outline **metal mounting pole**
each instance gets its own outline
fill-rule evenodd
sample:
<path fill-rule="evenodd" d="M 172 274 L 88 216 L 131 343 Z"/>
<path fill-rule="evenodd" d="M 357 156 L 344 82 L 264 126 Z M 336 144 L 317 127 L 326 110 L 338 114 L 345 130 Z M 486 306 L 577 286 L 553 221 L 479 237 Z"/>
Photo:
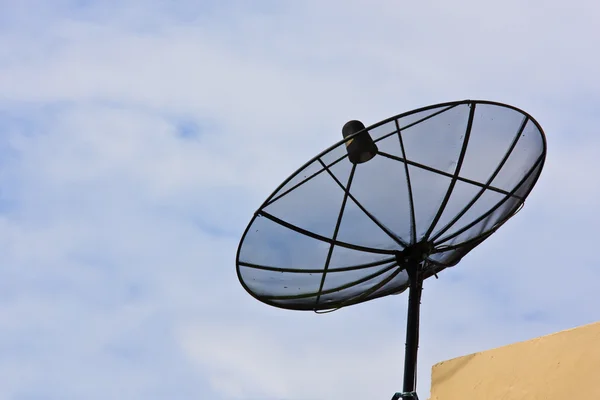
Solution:
<path fill-rule="evenodd" d="M 420 265 L 420 262 L 409 258 L 404 258 L 402 265 L 406 270 L 409 277 L 409 293 L 407 319 L 404 370 L 403 392 L 395 394 L 392 400 L 407 399 L 419 400 L 416 393 L 417 358 L 419 339 L 419 322 L 421 298 L 423 282 Z"/>
<path fill-rule="evenodd" d="M 416 388 L 416 375 L 417 358 L 419 339 L 419 327 L 420 305 L 423 282 L 419 268 L 419 264 L 413 262 L 406 265 L 406 269 L 409 276 L 409 293 L 406 334 L 404 376 L 403 393 L 410 393 L 415 392 Z"/>
<path fill-rule="evenodd" d="M 419 341 L 419 321 L 422 289 L 423 287 L 423 278 L 422 269 L 427 256 L 433 248 L 432 244 L 425 241 L 406 247 L 403 251 L 396 253 L 396 260 L 399 266 L 406 271 L 409 279 L 409 293 L 407 319 L 404 370 L 403 392 L 395 394 L 392 400 L 405 399 L 419 400 L 416 391 L 417 361 L 417 357 Z"/>

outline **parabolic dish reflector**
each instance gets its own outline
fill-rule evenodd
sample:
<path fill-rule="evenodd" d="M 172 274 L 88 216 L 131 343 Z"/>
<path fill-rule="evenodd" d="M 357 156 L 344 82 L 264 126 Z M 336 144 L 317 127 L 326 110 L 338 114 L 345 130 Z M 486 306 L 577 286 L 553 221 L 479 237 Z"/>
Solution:
<path fill-rule="evenodd" d="M 347 137 L 314 158 L 293 174 L 267 199 L 254 215 L 240 243 L 237 256 L 237 272 L 241 284 L 255 298 L 270 305 L 288 309 L 324 311 L 403 292 L 409 285 L 409 276 L 399 260 L 406 249 L 425 248 L 422 269 L 425 279 L 453 265 L 491 234 L 519 210 L 539 177 L 546 157 L 546 141 L 540 125 L 528 114 L 512 106 L 493 102 L 465 100 L 426 107 L 401 114 L 365 128 L 376 145 L 377 153 L 371 160 L 354 164 L 349 160 L 347 147 L 362 131 Z"/>

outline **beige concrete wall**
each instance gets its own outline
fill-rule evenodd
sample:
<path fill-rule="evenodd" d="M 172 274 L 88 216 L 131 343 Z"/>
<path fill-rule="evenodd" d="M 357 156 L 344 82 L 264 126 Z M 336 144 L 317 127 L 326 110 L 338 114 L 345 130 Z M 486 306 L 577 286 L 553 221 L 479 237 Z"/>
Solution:
<path fill-rule="evenodd" d="M 563 400 L 567 399 L 600 400 L 600 323 L 596 323 L 523 342 L 442 362 L 433 366 L 432 373 L 431 400 Z"/>

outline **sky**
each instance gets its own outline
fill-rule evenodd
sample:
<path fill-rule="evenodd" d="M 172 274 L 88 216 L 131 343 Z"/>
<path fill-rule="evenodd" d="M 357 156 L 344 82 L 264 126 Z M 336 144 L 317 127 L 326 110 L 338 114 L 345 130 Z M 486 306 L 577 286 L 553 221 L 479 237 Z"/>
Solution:
<path fill-rule="evenodd" d="M 254 212 L 278 184 L 306 161 L 340 139 L 341 126 L 351 118 L 370 123 L 422 106 L 451 100 L 484 99 L 510 103 L 532 114 L 545 130 L 548 143 L 547 163 L 523 210 L 454 267 L 425 282 L 422 307 L 418 389 L 421 397 L 428 398 L 431 366 L 440 361 L 600 320 L 597 285 L 600 278 L 595 252 L 600 199 L 599 157 L 600 58 L 597 51 L 599 4 L 593 1 L 455 1 L 403 2 L 387 0 L 274 1 L 108 0 L 0 0 L 0 327 L 0 399 L 92 399 L 329 400 L 387 399 L 401 389 L 406 296 L 391 296 L 324 315 L 280 310 L 258 303 L 242 289 L 235 273 L 235 255 L 240 237 Z"/>

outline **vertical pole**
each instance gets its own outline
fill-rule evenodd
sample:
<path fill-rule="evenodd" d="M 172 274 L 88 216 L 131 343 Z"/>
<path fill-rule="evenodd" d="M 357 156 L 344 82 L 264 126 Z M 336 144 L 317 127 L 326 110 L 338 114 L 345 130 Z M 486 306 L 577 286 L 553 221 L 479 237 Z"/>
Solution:
<path fill-rule="evenodd" d="M 410 262 L 406 264 L 406 269 L 409 276 L 409 294 L 407 320 L 405 354 L 403 393 L 410 393 L 416 391 L 416 376 L 417 356 L 419 340 L 419 327 L 420 305 L 423 282 L 419 268 L 419 263 Z"/>

